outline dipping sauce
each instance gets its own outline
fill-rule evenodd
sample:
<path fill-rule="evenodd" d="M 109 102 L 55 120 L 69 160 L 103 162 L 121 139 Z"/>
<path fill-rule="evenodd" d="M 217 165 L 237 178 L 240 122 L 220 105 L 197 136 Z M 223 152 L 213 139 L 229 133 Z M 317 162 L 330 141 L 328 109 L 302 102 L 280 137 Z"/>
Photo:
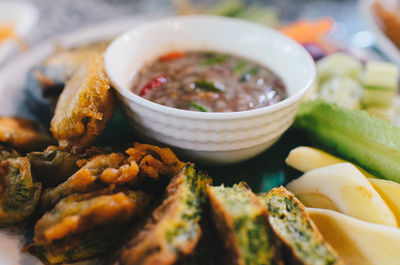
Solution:
<path fill-rule="evenodd" d="M 154 62 L 143 66 L 135 75 L 131 89 L 136 94 L 155 103 L 175 108 L 186 110 L 209 112 L 234 112 L 254 109 L 271 105 L 285 99 L 287 95 L 283 81 L 269 69 L 256 63 L 233 55 L 205 52 L 175 52 L 164 55 Z"/>

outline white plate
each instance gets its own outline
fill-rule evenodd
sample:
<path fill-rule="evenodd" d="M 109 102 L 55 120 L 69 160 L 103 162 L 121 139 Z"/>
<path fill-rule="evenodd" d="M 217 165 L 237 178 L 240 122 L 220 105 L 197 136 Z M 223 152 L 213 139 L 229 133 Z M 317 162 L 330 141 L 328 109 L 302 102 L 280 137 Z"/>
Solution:
<path fill-rule="evenodd" d="M 390 39 L 386 35 L 381 29 L 377 23 L 375 16 L 373 13 L 372 5 L 374 2 L 374 0 L 359 0 L 359 7 L 362 15 L 366 21 L 369 28 L 376 36 L 377 45 L 380 49 L 387 57 L 387 58 L 400 65 L 400 51 Z"/>
<path fill-rule="evenodd" d="M 17 58 L 6 65 L 0 72 L 0 116 L 15 115 L 29 117 L 29 113 L 22 113 L 18 103 L 22 102 L 23 96 L 22 92 L 24 88 L 27 74 L 31 67 L 38 64 L 46 58 L 51 55 L 54 50 L 54 44 L 59 43 L 66 47 L 70 47 L 99 40 L 108 39 L 132 27 L 150 19 L 150 17 L 139 16 L 117 20 L 113 20 L 112 22 L 88 27 L 72 33 L 60 36 L 37 46 L 37 47 L 21 55 Z M 21 253 L 21 248 L 26 241 L 25 234 L 20 232 L 15 232 L 5 229 L 0 229 L 0 265 L 25 265 L 42 264 L 36 258 L 30 255 Z"/>
<path fill-rule="evenodd" d="M 39 13 L 37 9 L 31 2 L 11 0 L 9 1 L 0 1 L 0 22 L 13 25 L 15 31 L 20 37 L 24 37 L 36 23 L 39 17 Z M 15 52 L 19 49 L 17 41 L 10 39 L 0 42 L 0 64 L 11 52 Z"/>

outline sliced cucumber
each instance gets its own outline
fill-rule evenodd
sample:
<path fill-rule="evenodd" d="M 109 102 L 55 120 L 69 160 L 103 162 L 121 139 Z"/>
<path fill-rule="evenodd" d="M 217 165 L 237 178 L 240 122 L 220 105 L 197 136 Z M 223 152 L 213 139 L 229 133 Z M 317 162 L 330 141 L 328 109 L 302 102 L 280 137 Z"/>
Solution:
<path fill-rule="evenodd" d="M 317 64 L 318 77 L 320 82 L 321 83 L 333 77 L 338 77 L 338 76 L 351 78 L 355 80 L 359 80 L 360 73 L 362 72 L 363 68 L 362 64 L 357 60 L 350 56 L 344 53 L 335 53 L 328 56 L 318 61 Z"/>
<path fill-rule="evenodd" d="M 394 100 L 396 95 L 396 91 L 384 90 L 369 89 L 365 89 L 363 94 L 362 101 L 363 105 L 367 108 L 372 107 L 379 107 L 388 108 L 392 106 Z"/>
<path fill-rule="evenodd" d="M 397 90 L 398 86 L 399 74 L 399 70 L 397 66 L 391 63 L 386 62 L 370 61 L 366 65 L 364 74 L 362 78 L 362 82 L 365 87 L 371 89 L 383 90 L 387 90 L 391 91 L 393 90 Z"/>
<path fill-rule="evenodd" d="M 360 101 L 363 94 L 363 87 L 356 81 L 348 77 L 335 77 L 330 79 L 323 84 L 320 88 L 319 94 L 319 98 L 321 98 L 331 103 L 335 103 L 340 106 L 345 107 L 351 109 L 360 109 Z"/>

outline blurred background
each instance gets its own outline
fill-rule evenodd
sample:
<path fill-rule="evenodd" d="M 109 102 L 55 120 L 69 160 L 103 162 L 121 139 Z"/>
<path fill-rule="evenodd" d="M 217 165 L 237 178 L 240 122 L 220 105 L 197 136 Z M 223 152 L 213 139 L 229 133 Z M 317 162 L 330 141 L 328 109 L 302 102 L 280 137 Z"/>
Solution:
<path fill-rule="evenodd" d="M 156 14 L 171 15 L 175 14 L 178 10 L 178 6 L 184 6 L 190 1 L 170 0 L 83 0 L 79 1 L 73 0 L 30 0 L 39 9 L 40 15 L 38 23 L 28 35 L 26 39 L 29 44 L 35 44 L 54 35 L 80 28 L 87 25 L 94 24 L 132 15 Z M 261 5 L 275 11 L 279 18 L 285 21 L 294 21 L 301 18 L 317 18 L 327 16 L 334 18 L 337 23 L 336 35 L 338 38 L 349 40 L 356 33 L 365 29 L 363 22 L 359 14 L 356 0 L 263 0 L 257 1 L 243 0 L 244 5 Z M 192 0 L 194 6 L 202 8 L 210 8 L 222 1 L 210 0 Z"/>

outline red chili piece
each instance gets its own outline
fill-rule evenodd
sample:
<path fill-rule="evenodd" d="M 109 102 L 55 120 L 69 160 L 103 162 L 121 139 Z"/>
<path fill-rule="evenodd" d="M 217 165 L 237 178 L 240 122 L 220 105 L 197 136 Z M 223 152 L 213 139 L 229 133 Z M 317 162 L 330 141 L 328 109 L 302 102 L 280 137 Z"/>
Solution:
<path fill-rule="evenodd" d="M 181 52 L 170 52 L 172 53 L 168 53 L 164 55 L 159 58 L 159 61 L 165 61 L 178 59 L 183 57 L 185 55 Z"/>
<path fill-rule="evenodd" d="M 146 95 L 149 91 L 154 90 L 161 86 L 163 84 L 167 82 L 166 76 L 165 75 L 161 75 L 161 76 L 156 77 L 143 87 L 140 92 L 139 95 L 142 96 Z"/>

